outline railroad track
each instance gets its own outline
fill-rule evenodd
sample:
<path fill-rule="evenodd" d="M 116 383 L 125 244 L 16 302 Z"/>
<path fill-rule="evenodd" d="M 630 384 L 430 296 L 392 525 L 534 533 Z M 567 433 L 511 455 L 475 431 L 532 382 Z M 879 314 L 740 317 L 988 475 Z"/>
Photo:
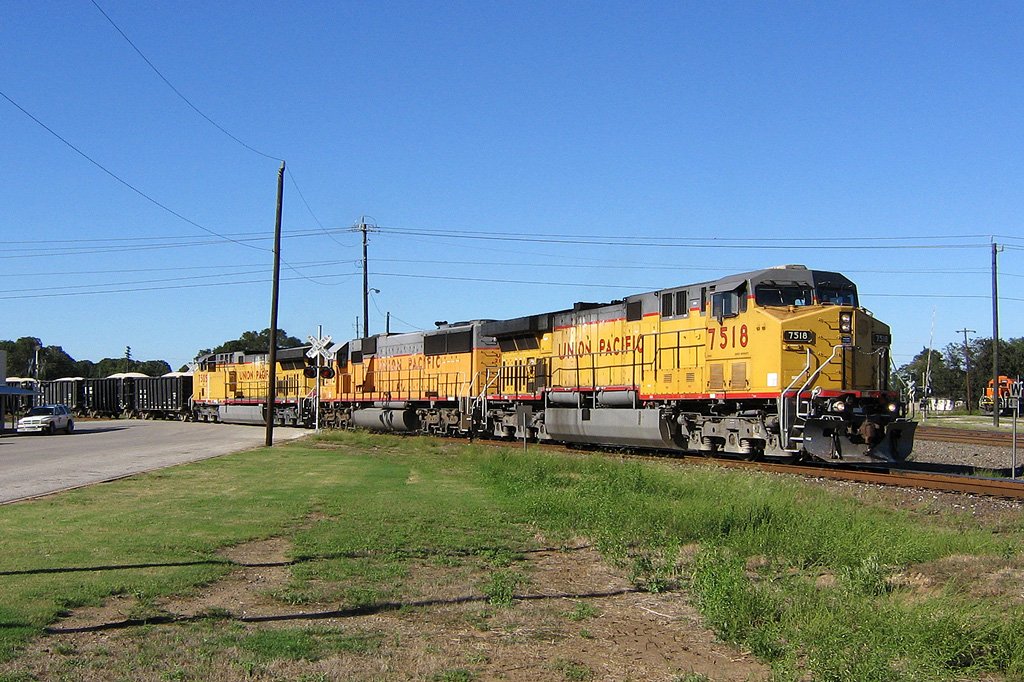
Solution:
<path fill-rule="evenodd" d="M 752 469 L 809 477 L 851 481 L 870 484 L 971 494 L 1019 500 L 1024 500 L 1024 479 L 1000 479 L 944 474 L 938 474 L 904 470 L 852 469 L 816 466 L 721 460 L 710 460 L 715 464 L 731 468 Z"/>
<path fill-rule="evenodd" d="M 929 426 L 922 425 L 916 429 L 915 438 L 922 440 L 1009 447 L 1013 442 L 1013 437 L 1011 433 L 949 427 Z M 1018 447 L 1024 448 L 1024 437 L 1018 434 L 1017 443 Z"/>
<path fill-rule="evenodd" d="M 751 461 L 704 456 L 689 452 L 681 457 L 677 454 L 653 454 L 649 451 L 611 451 L 594 448 L 571 449 L 561 445 L 530 442 L 527 447 L 562 452 L 588 452 L 605 456 L 674 463 L 680 465 L 705 465 L 767 472 L 896 487 L 921 489 L 995 497 L 1024 501 L 1024 471 L 1019 471 L 1016 479 L 983 477 L 902 469 L 840 467 L 828 465 L 798 464 L 786 464 L 762 461 Z M 473 442 L 485 445 L 521 448 L 521 442 L 481 439 Z M 448 438 L 450 442 L 467 442 L 463 439 Z"/>

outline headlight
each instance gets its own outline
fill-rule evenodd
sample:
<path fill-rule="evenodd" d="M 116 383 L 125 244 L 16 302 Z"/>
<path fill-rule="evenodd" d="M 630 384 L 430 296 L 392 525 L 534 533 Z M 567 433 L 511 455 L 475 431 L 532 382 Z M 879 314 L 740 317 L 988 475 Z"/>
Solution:
<path fill-rule="evenodd" d="M 899 406 L 895 403 L 889 403 L 887 406 L 888 411 L 893 413 L 897 412 Z"/>
<path fill-rule="evenodd" d="M 852 313 L 848 311 L 844 312 L 840 312 L 839 319 L 839 327 L 841 332 L 848 333 L 852 331 Z"/>
<path fill-rule="evenodd" d="M 846 401 L 842 400 L 835 400 L 831 406 L 831 410 L 834 412 L 840 413 L 845 411 L 847 407 Z"/>

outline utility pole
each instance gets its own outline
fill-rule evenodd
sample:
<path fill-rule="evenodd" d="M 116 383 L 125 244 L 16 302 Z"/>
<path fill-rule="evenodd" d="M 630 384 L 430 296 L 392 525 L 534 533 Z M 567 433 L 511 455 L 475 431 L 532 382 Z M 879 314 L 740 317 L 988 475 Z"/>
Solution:
<path fill-rule="evenodd" d="M 957 330 L 957 333 L 963 333 L 964 337 L 964 347 L 966 374 L 965 375 L 967 406 L 968 414 L 971 414 L 972 408 L 971 383 L 970 378 L 970 359 L 968 341 L 968 333 L 976 333 L 975 330 L 965 328 L 961 330 Z"/>
<path fill-rule="evenodd" d="M 265 444 L 268 448 L 273 445 L 273 431 L 276 407 L 276 358 L 278 305 L 279 293 L 281 232 L 285 163 L 282 159 L 278 177 L 277 198 L 275 223 L 273 275 L 271 309 L 269 351 L 269 371 L 265 420 L 266 426 L 266 435 Z"/>
<path fill-rule="evenodd" d="M 367 246 L 368 242 L 367 237 L 367 226 L 365 219 L 361 219 L 359 228 L 362 233 L 362 263 L 363 285 L 362 291 L 363 315 L 363 323 L 364 337 L 369 336 L 368 325 L 368 267 Z"/>
<path fill-rule="evenodd" d="M 367 249 L 368 241 L 367 236 L 369 231 L 373 231 L 375 228 L 367 224 L 364 216 L 362 216 L 357 229 L 362 233 L 362 264 L 363 280 L 362 284 L 363 322 L 362 338 L 369 337 L 368 313 L 369 295 L 370 290 L 368 284 L 368 253 Z"/>
<path fill-rule="evenodd" d="M 994 240 L 992 246 L 992 297 L 993 319 L 993 333 L 992 337 L 993 349 L 993 364 L 992 368 L 993 376 L 993 425 L 998 428 L 1000 415 L 999 392 L 998 351 L 999 335 L 998 304 L 997 254 L 1000 248 Z"/>

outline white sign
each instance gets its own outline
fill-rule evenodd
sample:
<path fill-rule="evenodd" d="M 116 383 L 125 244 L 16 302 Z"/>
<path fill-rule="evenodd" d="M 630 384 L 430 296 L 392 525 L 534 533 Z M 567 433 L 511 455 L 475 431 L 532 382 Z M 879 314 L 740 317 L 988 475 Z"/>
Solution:
<path fill-rule="evenodd" d="M 333 360 L 335 354 L 327 349 L 332 340 L 332 335 L 327 335 L 320 338 L 314 337 L 311 335 L 307 337 L 312 346 L 305 354 L 310 358 L 316 358 L 318 355 L 327 361 Z"/>

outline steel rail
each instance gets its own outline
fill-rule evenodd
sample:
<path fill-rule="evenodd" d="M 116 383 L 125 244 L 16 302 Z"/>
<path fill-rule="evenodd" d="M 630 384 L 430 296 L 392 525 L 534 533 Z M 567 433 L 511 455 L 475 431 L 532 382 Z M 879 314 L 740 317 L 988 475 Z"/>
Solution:
<path fill-rule="evenodd" d="M 984 478 L 894 470 L 836 468 L 829 466 L 815 466 L 727 460 L 721 459 L 705 459 L 706 463 L 731 468 L 757 470 L 816 478 L 822 478 L 888 486 L 973 494 L 985 496 L 1024 500 L 1024 481 L 1018 480 Z"/>
<path fill-rule="evenodd" d="M 731 459 L 694 453 L 668 453 L 656 455 L 639 451 L 630 452 L 602 450 L 598 447 L 579 446 L 570 448 L 560 444 L 531 442 L 529 447 L 545 450 L 580 453 L 596 453 L 619 458 L 640 459 L 656 462 L 680 465 L 702 465 L 799 476 L 905 488 L 913 488 L 1019 500 L 1024 500 L 1024 479 L 998 479 L 946 474 L 927 473 L 893 468 L 855 468 L 849 465 L 842 466 L 807 464 L 788 464 L 766 461 L 755 461 Z M 473 442 L 480 445 L 515 447 L 509 440 L 478 439 Z M 463 439 L 447 437 L 448 442 L 467 442 Z"/>
<path fill-rule="evenodd" d="M 928 426 L 922 425 L 916 429 L 915 438 L 922 440 L 1010 447 L 1013 443 L 1013 435 L 1009 433 L 950 427 Z M 1024 448 L 1024 438 L 1018 435 L 1017 445 Z"/>

